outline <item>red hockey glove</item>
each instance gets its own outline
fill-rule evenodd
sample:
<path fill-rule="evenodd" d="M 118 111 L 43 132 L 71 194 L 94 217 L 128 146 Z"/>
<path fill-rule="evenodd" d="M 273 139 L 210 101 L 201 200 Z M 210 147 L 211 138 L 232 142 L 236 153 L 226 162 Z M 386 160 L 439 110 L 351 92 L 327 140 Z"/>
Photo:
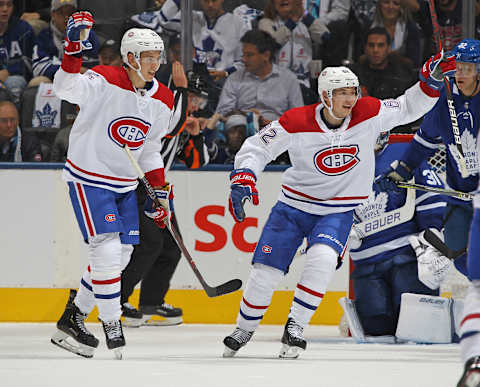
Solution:
<path fill-rule="evenodd" d="M 167 183 L 160 189 L 154 189 L 157 198 L 162 206 L 156 207 L 150 197 L 147 197 L 144 207 L 144 211 L 145 215 L 154 220 L 155 223 L 161 228 L 165 228 L 165 225 L 170 222 L 174 212 L 173 203 L 174 194 L 173 193 L 173 185 Z"/>
<path fill-rule="evenodd" d="M 439 91 L 443 88 L 444 84 L 443 78 L 446 76 L 450 77 L 455 75 L 456 69 L 455 56 L 453 55 L 447 57 L 443 51 L 432 57 L 424 64 L 420 70 L 419 76 L 421 81 L 425 82 L 431 88 Z"/>
<path fill-rule="evenodd" d="M 245 219 L 244 204 L 245 200 L 251 200 L 255 206 L 259 204 L 258 192 L 255 185 L 256 179 L 254 172 L 249 169 L 237 169 L 232 171 L 230 175 L 231 185 L 231 190 L 229 198 L 229 210 L 236 222 L 241 222 Z"/>
<path fill-rule="evenodd" d="M 77 12 L 74 12 L 69 18 L 67 23 L 66 34 L 64 45 L 66 54 L 71 55 L 79 54 L 83 51 L 92 49 L 92 45 L 88 39 L 91 28 L 93 27 L 94 21 L 92 14 L 87 11 L 81 11 Z"/>

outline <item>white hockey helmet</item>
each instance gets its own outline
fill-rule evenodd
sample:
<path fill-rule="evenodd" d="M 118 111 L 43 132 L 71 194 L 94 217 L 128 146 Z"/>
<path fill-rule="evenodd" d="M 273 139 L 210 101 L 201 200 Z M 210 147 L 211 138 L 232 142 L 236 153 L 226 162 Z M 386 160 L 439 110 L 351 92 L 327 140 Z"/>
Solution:
<path fill-rule="evenodd" d="M 121 42 L 120 52 L 124 63 L 128 65 L 128 53 L 132 53 L 139 64 L 141 51 L 161 51 L 161 63 L 166 63 L 165 58 L 165 54 L 164 43 L 161 37 L 153 30 L 146 28 L 132 28 L 127 30 L 123 36 Z"/>

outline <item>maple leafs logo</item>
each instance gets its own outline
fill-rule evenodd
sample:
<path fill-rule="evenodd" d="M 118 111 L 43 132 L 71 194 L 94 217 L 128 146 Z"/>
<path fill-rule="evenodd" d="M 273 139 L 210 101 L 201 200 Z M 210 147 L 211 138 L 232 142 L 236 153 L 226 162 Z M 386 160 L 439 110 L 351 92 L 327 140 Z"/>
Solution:
<path fill-rule="evenodd" d="M 462 134 L 461 137 L 462 150 L 463 150 L 465 157 L 466 167 L 469 175 L 474 175 L 478 174 L 478 166 L 477 155 L 476 140 L 470 131 L 466 129 Z M 460 154 L 455 144 L 452 143 L 447 146 L 449 151 L 456 163 L 458 172 L 460 173 L 459 161 L 460 159 Z"/>
<path fill-rule="evenodd" d="M 36 127 L 55 127 L 55 119 L 59 111 L 53 110 L 49 103 L 46 103 L 41 111 L 37 110 L 35 111 L 35 115 L 38 121 Z"/>
<path fill-rule="evenodd" d="M 356 216 L 358 217 L 361 222 L 375 218 L 386 212 L 387 205 L 388 201 L 388 194 L 385 192 L 380 192 L 377 196 L 375 192 L 372 192 L 369 196 L 366 202 L 359 206 L 355 211 Z"/>

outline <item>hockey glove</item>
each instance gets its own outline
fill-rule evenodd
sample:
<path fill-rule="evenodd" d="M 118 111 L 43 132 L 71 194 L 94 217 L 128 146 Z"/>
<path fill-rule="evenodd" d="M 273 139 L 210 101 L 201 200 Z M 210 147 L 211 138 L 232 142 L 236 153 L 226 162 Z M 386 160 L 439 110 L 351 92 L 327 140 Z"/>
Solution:
<path fill-rule="evenodd" d="M 87 11 L 81 11 L 75 12 L 69 17 L 67 24 L 65 42 L 64 41 L 65 53 L 69 55 L 74 55 L 79 54 L 83 51 L 92 49 L 92 44 L 88 39 L 91 28 L 93 27 L 94 21 L 92 14 Z"/>
<path fill-rule="evenodd" d="M 173 206 L 173 185 L 167 183 L 160 189 L 155 189 L 155 194 L 161 205 L 161 206 L 155 208 L 155 205 L 150 197 L 147 197 L 144 207 L 144 212 L 146 216 L 154 220 L 154 221 L 161 229 L 165 228 L 165 225 L 168 225 L 172 218 L 174 209 Z"/>
<path fill-rule="evenodd" d="M 361 246 L 363 237 L 362 233 L 359 228 L 354 225 L 356 224 L 354 224 L 351 229 L 347 242 L 348 247 L 353 250 L 357 249 Z"/>
<path fill-rule="evenodd" d="M 432 290 L 438 289 L 447 276 L 451 266 L 452 266 L 452 262 L 427 242 L 423 237 L 423 232 L 418 236 L 410 235 L 409 241 L 417 256 L 418 272 L 418 277 L 420 281 Z M 438 236 L 443 240 L 443 236 L 441 232 L 435 229 L 430 229 Z"/>
<path fill-rule="evenodd" d="M 456 69 L 455 56 L 453 55 L 447 57 L 442 50 L 441 52 L 432 57 L 421 67 L 419 76 L 420 80 L 424 82 L 431 88 L 439 91 L 443 88 L 444 84 L 443 78 L 446 76 L 451 77 L 455 75 Z"/>
<path fill-rule="evenodd" d="M 388 170 L 376 177 L 375 182 L 380 190 L 385 192 L 392 191 L 397 191 L 401 190 L 397 187 L 396 183 L 403 181 L 409 181 L 413 175 L 410 167 L 404 162 L 400 160 L 396 160 L 391 163 L 391 165 Z"/>
<path fill-rule="evenodd" d="M 230 173 L 231 189 L 229 199 L 229 210 L 231 214 L 236 222 L 241 222 L 245 219 L 244 204 L 246 200 L 252 201 L 254 205 L 258 205 L 259 201 L 258 196 L 258 192 L 255 185 L 256 181 L 256 177 L 253 171 L 249 169 L 235 169 Z"/>

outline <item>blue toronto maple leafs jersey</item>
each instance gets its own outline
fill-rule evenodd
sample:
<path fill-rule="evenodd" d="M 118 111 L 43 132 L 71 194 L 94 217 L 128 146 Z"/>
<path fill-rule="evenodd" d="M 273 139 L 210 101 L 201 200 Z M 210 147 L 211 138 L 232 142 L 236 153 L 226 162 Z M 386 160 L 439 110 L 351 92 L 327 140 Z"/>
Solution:
<path fill-rule="evenodd" d="M 355 264 L 379 262 L 400 254 L 414 254 L 407 237 L 428 228 L 441 229 L 446 205 L 445 196 L 416 190 L 415 213 L 411 220 L 383 231 L 364 238 L 360 247 L 349 252 Z M 355 211 L 356 216 L 362 221 L 374 218 L 383 213 L 404 206 L 406 199 L 406 190 L 391 192 L 383 192 L 374 184 L 372 193 L 366 203 L 358 207 Z M 408 143 L 389 144 L 376 158 L 375 177 L 387 170 L 393 161 L 399 159 L 408 147 Z M 415 172 L 415 183 L 438 188 L 443 188 L 443 183 L 436 173 L 424 161 Z"/>
<path fill-rule="evenodd" d="M 7 31 L 0 37 L 0 61 L 2 65 L 2 68 L 7 68 L 10 75 L 22 75 L 28 80 L 31 78 L 31 68 L 32 54 L 34 43 L 34 35 L 32 27 L 26 22 L 12 17 L 9 22 Z"/>
<path fill-rule="evenodd" d="M 458 151 L 455 144 L 452 126 L 445 93 L 443 90 L 441 96 L 434 107 L 424 118 L 421 126 L 415 135 L 410 147 L 402 159 L 414 169 L 423 160 L 434 153 L 438 149 L 440 144 L 445 144 L 447 152 L 446 168 L 447 176 L 447 184 L 453 189 L 465 192 L 472 192 L 476 190 L 478 183 L 478 165 L 476 144 L 478 135 L 480 120 L 480 93 L 471 98 L 462 95 L 451 79 L 452 92 L 465 160 L 469 174 L 468 178 L 462 178 L 458 164 Z M 457 201 L 460 199 L 449 198 L 448 201 Z"/>

